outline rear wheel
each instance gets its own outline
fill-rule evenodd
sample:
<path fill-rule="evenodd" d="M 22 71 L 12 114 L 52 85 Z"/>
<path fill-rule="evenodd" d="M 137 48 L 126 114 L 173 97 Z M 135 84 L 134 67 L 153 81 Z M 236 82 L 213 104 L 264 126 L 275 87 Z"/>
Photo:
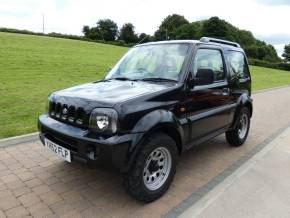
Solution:
<path fill-rule="evenodd" d="M 226 133 L 226 138 L 229 144 L 236 147 L 243 145 L 247 138 L 249 132 L 250 124 L 250 113 L 248 108 L 246 107 L 244 107 L 240 112 L 237 123 L 234 129 L 227 132 Z"/>
<path fill-rule="evenodd" d="M 175 172 L 176 166 L 177 148 L 174 140 L 170 137 L 162 133 L 153 135 L 142 144 L 142 149 L 137 156 L 134 162 L 133 167 L 124 177 L 123 183 L 125 188 L 130 195 L 136 199 L 145 202 L 150 202 L 155 200 L 162 196 L 166 191 L 169 187 L 173 179 Z"/>

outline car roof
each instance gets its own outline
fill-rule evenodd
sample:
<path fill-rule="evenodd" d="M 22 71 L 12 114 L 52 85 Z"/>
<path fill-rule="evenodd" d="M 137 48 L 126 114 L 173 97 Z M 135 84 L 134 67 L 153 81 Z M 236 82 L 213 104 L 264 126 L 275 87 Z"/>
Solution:
<path fill-rule="evenodd" d="M 243 51 L 239 44 L 233 42 L 222 40 L 212 38 L 208 38 L 204 37 L 200 39 L 202 40 L 170 40 L 162 41 L 150 42 L 136 45 L 136 46 L 133 47 L 137 47 L 150 45 L 169 44 L 183 44 L 181 43 L 196 45 L 212 45 L 221 47 L 226 49 L 229 50 Z M 209 41 L 208 39 L 212 40 L 214 41 Z"/>

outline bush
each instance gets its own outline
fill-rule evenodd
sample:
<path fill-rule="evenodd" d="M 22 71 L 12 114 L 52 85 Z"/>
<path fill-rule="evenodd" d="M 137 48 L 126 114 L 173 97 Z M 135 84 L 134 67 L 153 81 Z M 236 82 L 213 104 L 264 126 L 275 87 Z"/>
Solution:
<path fill-rule="evenodd" d="M 290 64 L 281 62 L 274 63 L 260 60 L 256 59 L 249 59 L 249 64 L 251 65 L 264 67 L 278 69 L 283 70 L 290 71 Z"/>
<path fill-rule="evenodd" d="M 1 27 L 0 30 L 0 32 L 4 32 L 17 33 L 23 34 L 36 35 L 41 35 L 41 36 L 45 35 L 45 34 L 37 32 L 34 32 L 26 30 L 21 30 L 10 28 L 5 28 Z"/>
<path fill-rule="evenodd" d="M 1 28 L 0 26 L 0 32 L 16 33 L 21 34 L 35 35 L 39 36 L 43 36 L 59 38 L 64 38 L 68 39 L 77 40 L 87 41 L 99 43 L 115 45 L 118 46 L 128 47 L 130 46 L 123 41 L 108 41 L 104 42 L 103 40 L 94 40 L 86 38 L 82 36 L 72 35 L 57 33 L 53 32 L 46 34 L 38 32 L 34 32 L 26 30 L 21 30 L 10 28 Z"/>

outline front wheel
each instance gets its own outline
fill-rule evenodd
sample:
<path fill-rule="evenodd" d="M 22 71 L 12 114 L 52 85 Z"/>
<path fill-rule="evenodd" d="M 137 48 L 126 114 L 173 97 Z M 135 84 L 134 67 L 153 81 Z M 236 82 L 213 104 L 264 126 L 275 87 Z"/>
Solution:
<path fill-rule="evenodd" d="M 229 144 L 236 147 L 243 145 L 247 138 L 249 132 L 250 124 L 250 113 L 248 108 L 246 107 L 244 107 L 240 112 L 237 122 L 238 122 L 234 129 L 226 132 L 226 138 Z"/>
<path fill-rule="evenodd" d="M 145 141 L 142 145 L 142 149 L 137 156 L 134 163 L 132 168 L 124 177 L 123 183 L 125 188 L 130 195 L 136 199 L 145 202 L 150 202 L 155 200 L 162 196 L 166 191 L 169 187 L 173 179 L 175 172 L 176 166 L 177 148 L 174 140 L 170 137 L 162 133 L 153 135 Z"/>

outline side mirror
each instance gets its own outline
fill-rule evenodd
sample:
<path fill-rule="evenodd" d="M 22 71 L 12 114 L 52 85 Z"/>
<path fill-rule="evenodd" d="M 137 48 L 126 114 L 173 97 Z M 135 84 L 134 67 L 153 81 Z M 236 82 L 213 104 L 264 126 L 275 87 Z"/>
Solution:
<path fill-rule="evenodd" d="M 214 74 L 213 70 L 209 69 L 198 69 L 198 70 L 195 77 L 195 85 L 209 85 L 213 83 L 214 81 Z"/>

